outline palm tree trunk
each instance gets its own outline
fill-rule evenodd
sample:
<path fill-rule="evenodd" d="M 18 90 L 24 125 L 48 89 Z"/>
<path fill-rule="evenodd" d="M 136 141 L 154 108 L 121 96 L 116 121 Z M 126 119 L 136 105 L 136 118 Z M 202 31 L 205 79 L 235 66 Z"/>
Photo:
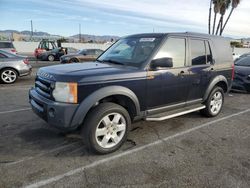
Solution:
<path fill-rule="evenodd" d="M 220 35 L 222 35 L 222 31 L 223 23 L 224 15 L 222 15 L 221 18 L 220 33 Z"/>
<path fill-rule="evenodd" d="M 222 34 L 225 28 L 225 27 L 227 24 L 234 10 L 234 8 L 232 8 L 229 15 L 228 16 L 225 23 L 222 28 L 221 33 Z"/>
<path fill-rule="evenodd" d="M 209 14 L 208 27 L 208 33 L 211 34 L 211 16 L 212 8 L 212 4 L 213 0 L 211 0 L 210 3 Z"/>
<path fill-rule="evenodd" d="M 218 35 L 219 29 L 221 25 L 221 23 L 222 15 L 217 26 L 216 33 L 216 35 Z"/>
<path fill-rule="evenodd" d="M 215 27 L 217 15 L 217 13 L 214 13 L 214 19 L 213 26 L 213 30 L 212 34 L 214 35 Z"/>

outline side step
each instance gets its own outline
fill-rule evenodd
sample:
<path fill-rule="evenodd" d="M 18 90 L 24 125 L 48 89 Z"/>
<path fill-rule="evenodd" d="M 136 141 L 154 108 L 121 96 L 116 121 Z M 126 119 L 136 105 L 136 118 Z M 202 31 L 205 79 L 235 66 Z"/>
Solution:
<path fill-rule="evenodd" d="M 146 121 L 161 121 L 165 120 L 179 116 L 187 114 L 193 112 L 198 111 L 202 109 L 205 109 L 206 107 L 205 105 L 199 104 L 198 105 L 194 105 L 180 109 L 170 111 L 152 115 L 146 117 Z"/>

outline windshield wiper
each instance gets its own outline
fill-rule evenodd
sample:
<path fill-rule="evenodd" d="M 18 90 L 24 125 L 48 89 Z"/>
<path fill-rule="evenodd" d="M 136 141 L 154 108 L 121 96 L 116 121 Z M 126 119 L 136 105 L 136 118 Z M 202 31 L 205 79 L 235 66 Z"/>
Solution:
<path fill-rule="evenodd" d="M 116 61 L 114 60 L 109 59 L 105 60 L 101 60 L 103 61 L 97 60 L 100 62 L 105 62 L 114 64 L 123 65 L 124 65 L 124 63 Z"/>

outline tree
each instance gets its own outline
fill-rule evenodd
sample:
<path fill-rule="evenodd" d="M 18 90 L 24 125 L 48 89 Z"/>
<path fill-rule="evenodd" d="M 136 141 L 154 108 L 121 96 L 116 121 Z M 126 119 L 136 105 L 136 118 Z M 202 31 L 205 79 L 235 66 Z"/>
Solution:
<path fill-rule="evenodd" d="M 223 32 L 234 10 L 239 4 L 242 1 L 240 0 L 210 0 L 209 14 L 208 25 L 208 32 L 209 34 L 218 35 L 222 35 Z M 214 16 L 212 34 L 211 31 L 211 19 L 212 15 L 211 14 L 212 10 L 212 5 L 213 3 Z M 224 21 L 224 17 L 226 13 L 226 12 L 231 5 L 231 10 L 227 18 L 225 24 Z M 221 15 L 218 24 L 217 21 L 217 14 L 219 13 Z M 215 27 L 217 24 L 216 30 L 215 32 Z"/>
<path fill-rule="evenodd" d="M 210 35 L 211 33 L 211 16 L 212 8 L 213 0 L 210 0 L 210 4 L 209 13 L 208 28 L 208 31 Z"/>
<path fill-rule="evenodd" d="M 214 36 L 215 32 L 215 28 L 217 16 L 218 12 L 219 13 L 221 5 L 223 1 L 224 0 L 213 0 L 214 8 L 214 15 L 213 28 L 212 33 Z"/>
<path fill-rule="evenodd" d="M 220 34 L 221 36 L 223 32 L 225 28 L 225 27 L 227 24 L 235 8 L 237 8 L 237 7 L 241 1 L 239 0 L 232 0 L 231 5 L 231 10 L 227 18 L 225 23 L 222 27 Z"/>
<path fill-rule="evenodd" d="M 229 8 L 231 1 L 232 0 L 224 0 L 219 3 L 221 3 L 220 6 L 219 12 L 221 16 L 219 22 L 217 26 L 216 35 L 220 34 L 219 33 L 219 29 L 221 34 L 221 32 L 223 24 L 223 19 L 227 9 Z"/>

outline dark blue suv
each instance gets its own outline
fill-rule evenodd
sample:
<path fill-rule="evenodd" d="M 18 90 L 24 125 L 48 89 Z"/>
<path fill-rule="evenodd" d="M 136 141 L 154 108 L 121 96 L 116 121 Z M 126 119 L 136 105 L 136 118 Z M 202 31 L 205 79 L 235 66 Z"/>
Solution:
<path fill-rule="evenodd" d="M 229 41 L 221 37 L 195 33 L 176 33 L 154 34 L 139 34 L 122 38 L 105 51 L 95 62 L 65 65 L 59 65 L 41 68 L 37 74 L 35 85 L 29 92 L 29 99 L 34 112 L 54 127 L 66 130 L 76 130 L 80 128 L 85 142 L 92 151 L 102 154 L 113 152 L 119 148 L 125 141 L 132 122 L 137 120 L 160 121 L 196 111 L 201 111 L 205 116 L 212 117 L 218 115 L 223 107 L 224 95 L 230 88 L 232 80 L 233 62 Z"/>

